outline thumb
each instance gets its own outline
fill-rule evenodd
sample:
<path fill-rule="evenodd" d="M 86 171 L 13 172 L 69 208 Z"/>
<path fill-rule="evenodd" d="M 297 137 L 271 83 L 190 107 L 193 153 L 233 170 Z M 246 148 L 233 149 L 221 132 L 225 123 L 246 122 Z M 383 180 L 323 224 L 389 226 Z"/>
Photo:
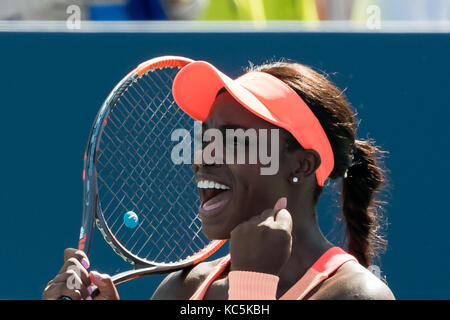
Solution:
<path fill-rule="evenodd" d="M 99 294 L 94 298 L 101 300 L 115 300 L 119 299 L 119 295 L 111 277 L 107 274 L 101 274 L 96 271 L 91 271 L 89 275 L 92 283 L 98 288 Z"/>
<path fill-rule="evenodd" d="M 276 219 L 277 213 L 281 210 L 286 208 L 287 206 L 287 198 L 283 197 L 278 199 L 273 208 L 274 209 L 268 209 L 264 211 L 263 212 L 260 216 L 256 216 L 255 219 L 265 221 L 273 221 Z"/>

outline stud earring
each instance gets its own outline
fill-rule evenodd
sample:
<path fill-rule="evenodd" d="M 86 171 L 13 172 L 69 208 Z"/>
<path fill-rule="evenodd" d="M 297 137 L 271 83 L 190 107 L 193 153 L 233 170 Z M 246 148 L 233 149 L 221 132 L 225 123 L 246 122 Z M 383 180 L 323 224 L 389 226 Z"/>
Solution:
<path fill-rule="evenodd" d="M 298 177 L 293 177 L 292 180 L 292 182 L 297 183 L 299 181 Z"/>

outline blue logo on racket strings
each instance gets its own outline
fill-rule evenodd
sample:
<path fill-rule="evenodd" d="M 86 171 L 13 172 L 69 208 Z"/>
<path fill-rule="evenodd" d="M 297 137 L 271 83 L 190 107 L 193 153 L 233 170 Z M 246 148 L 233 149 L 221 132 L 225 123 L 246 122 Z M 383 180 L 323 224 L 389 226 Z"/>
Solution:
<path fill-rule="evenodd" d="M 124 222 L 125 226 L 132 229 L 136 227 L 138 224 L 139 223 L 139 219 L 136 213 L 132 211 L 129 211 L 124 214 Z"/>

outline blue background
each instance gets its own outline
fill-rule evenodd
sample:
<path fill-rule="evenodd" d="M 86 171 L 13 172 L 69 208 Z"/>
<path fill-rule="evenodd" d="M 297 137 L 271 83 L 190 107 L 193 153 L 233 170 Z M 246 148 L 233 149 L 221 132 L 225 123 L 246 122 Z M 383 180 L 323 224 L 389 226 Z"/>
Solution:
<path fill-rule="evenodd" d="M 384 194 L 389 245 L 379 264 L 395 296 L 400 299 L 450 299 L 450 243 L 447 235 L 450 218 L 447 202 L 448 196 L 449 118 L 450 34 L 372 34 L 266 33 L 166 34 L 0 33 L 0 144 L 1 150 L 0 169 L 1 230 L 0 299 L 39 299 L 47 281 L 55 276 L 62 264 L 63 248 L 76 246 L 81 218 L 82 173 L 82 158 L 88 134 L 98 108 L 112 88 L 132 67 L 149 58 L 170 54 L 211 61 L 229 75 L 238 76 L 249 61 L 258 64 L 270 59 L 289 58 L 331 73 L 331 78 L 346 94 L 362 119 L 358 131 L 358 138 L 374 138 L 379 146 L 391 152 L 385 162 L 390 172 L 390 187 Z M 91 262 L 95 270 L 112 273 L 125 267 L 96 233 Z M 329 233 L 340 210 L 336 205 L 338 185 L 327 189 L 318 207 L 319 220 L 325 234 Z M 145 299 L 151 296 L 162 276 L 155 276 L 121 285 L 120 290 L 123 299 Z M 340 232 L 332 231 L 329 238 L 339 238 Z"/>

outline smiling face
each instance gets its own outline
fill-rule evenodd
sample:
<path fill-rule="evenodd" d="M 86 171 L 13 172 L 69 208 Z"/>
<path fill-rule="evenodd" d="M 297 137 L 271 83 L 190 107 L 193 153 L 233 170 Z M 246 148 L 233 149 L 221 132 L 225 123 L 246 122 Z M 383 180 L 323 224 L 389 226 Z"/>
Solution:
<path fill-rule="evenodd" d="M 255 129 L 268 129 L 269 134 L 267 150 L 271 151 L 270 138 L 270 129 L 279 129 L 279 138 L 277 146 L 279 153 L 279 159 L 280 167 L 277 173 L 273 175 L 261 175 L 261 168 L 268 166 L 260 164 L 259 157 L 256 164 L 249 164 L 248 155 L 250 148 L 247 144 L 245 148 L 246 158 L 246 164 L 208 164 L 194 165 L 195 178 L 198 184 L 201 203 L 199 210 L 199 215 L 202 221 L 202 231 L 209 239 L 226 239 L 230 237 L 230 233 L 236 226 L 267 209 L 272 208 L 279 198 L 287 195 L 289 186 L 290 166 L 284 164 L 291 162 L 289 154 L 284 149 L 288 136 L 287 132 L 258 117 L 239 104 L 227 91 L 218 96 L 212 108 L 209 117 L 203 122 L 203 130 L 214 128 L 220 130 L 225 137 L 225 130 L 240 128 L 246 130 L 250 128 Z"/>

